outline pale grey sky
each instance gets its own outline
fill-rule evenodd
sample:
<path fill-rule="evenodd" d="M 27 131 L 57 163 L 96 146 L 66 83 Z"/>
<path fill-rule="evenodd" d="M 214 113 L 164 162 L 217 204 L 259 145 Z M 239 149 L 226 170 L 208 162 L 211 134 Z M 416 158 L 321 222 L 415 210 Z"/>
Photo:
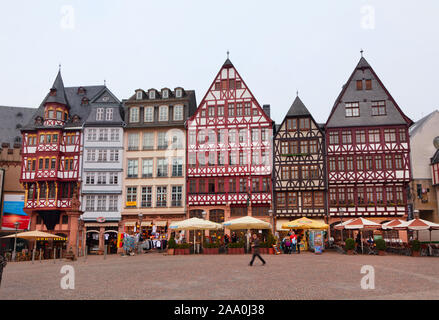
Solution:
<path fill-rule="evenodd" d="M 102 1 L 71 0 L 67 1 L 39 0 L 35 1 L 1 1 L 0 9 L 0 105 L 37 107 L 48 91 L 57 73 L 58 63 L 62 63 L 62 74 L 66 86 L 102 84 L 105 78 L 109 88 L 121 99 L 130 97 L 136 88 L 182 87 L 196 90 L 198 104 L 226 58 L 226 51 L 230 50 L 231 60 L 261 105 L 271 103 L 273 119 L 278 123 L 282 120 L 299 90 L 299 94 L 318 122 L 325 122 L 334 101 L 359 60 L 361 47 L 365 56 L 405 113 L 415 121 L 439 107 L 439 93 L 436 75 L 439 68 L 439 0 L 407 1 L 400 0 L 274 1 L 239 0 L 159 1 L 112 0 Z"/>

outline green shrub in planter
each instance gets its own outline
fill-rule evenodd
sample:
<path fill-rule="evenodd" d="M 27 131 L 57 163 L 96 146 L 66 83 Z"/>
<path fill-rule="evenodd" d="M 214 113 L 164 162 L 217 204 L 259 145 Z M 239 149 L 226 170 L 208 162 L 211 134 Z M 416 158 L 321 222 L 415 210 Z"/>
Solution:
<path fill-rule="evenodd" d="M 413 240 L 411 243 L 412 250 L 415 251 L 420 251 L 421 245 L 419 241 L 417 240 Z"/>
<path fill-rule="evenodd" d="M 345 249 L 348 250 L 354 250 L 355 248 L 355 243 L 354 239 L 350 238 L 349 238 L 347 239 L 346 240 Z"/>
<path fill-rule="evenodd" d="M 375 241 L 377 250 L 385 250 L 386 248 L 386 244 L 384 240 L 382 239 L 378 239 Z"/>
<path fill-rule="evenodd" d="M 171 237 L 168 243 L 168 248 L 171 249 L 175 249 L 177 246 L 176 242 L 174 238 L 175 237 Z"/>
<path fill-rule="evenodd" d="M 230 243 L 229 245 L 229 248 L 242 248 L 244 247 L 244 243 L 242 242 L 238 242 L 234 243 Z"/>
<path fill-rule="evenodd" d="M 178 243 L 177 248 L 182 249 L 188 249 L 192 246 L 188 243 L 181 243 L 183 244 L 179 244 Z"/>

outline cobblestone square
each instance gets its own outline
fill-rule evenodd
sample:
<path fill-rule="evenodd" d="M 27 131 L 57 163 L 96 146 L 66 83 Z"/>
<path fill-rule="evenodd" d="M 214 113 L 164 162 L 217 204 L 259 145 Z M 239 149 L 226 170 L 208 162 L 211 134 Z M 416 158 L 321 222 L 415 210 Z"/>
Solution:
<path fill-rule="evenodd" d="M 138 256 L 124 257 L 118 255 L 108 256 L 105 261 L 102 256 L 89 256 L 85 262 L 83 258 L 75 262 L 61 261 L 27 262 L 9 263 L 4 270 L 0 293 L 0 299 L 180 299 L 308 299 L 439 299 L 439 259 L 432 257 L 380 256 L 349 256 L 331 252 L 326 252 L 321 255 L 306 253 L 291 255 L 263 255 L 267 262 L 264 267 L 257 259 L 253 267 L 248 266 L 251 255 L 207 255 L 167 256 L 163 254 L 151 253 Z M 64 264 L 74 266 L 76 280 L 74 290 L 63 290 L 60 285 L 61 279 L 64 275 L 59 272 Z M 363 276 L 360 272 L 362 265 L 372 265 L 375 270 L 375 290 L 362 290 L 360 284 Z"/>

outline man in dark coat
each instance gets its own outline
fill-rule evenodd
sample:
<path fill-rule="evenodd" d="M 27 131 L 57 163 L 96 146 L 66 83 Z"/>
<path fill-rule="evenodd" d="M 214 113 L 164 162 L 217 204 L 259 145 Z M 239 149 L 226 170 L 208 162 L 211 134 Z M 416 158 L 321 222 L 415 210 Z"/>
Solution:
<path fill-rule="evenodd" d="M 1 283 L 3 270 L 7 263 L 6 260 L 2 254 L 0 254 L 0 285 L 1 287 Z"/>
<path fill-rule="evenodd" d="M 260 249 L 259 251 L 260 246 L 260 242 L 256 234 L 253 234 L 253 238 L 252 245 L 251 245 L 253 249 L 253 254 L 251 262 L 250 261 L 249 265 L 252 266 L 255 259 L 257 256 L 262 262 L 264 266 L 266 262 L 265 261 L 260 255 Z"/>

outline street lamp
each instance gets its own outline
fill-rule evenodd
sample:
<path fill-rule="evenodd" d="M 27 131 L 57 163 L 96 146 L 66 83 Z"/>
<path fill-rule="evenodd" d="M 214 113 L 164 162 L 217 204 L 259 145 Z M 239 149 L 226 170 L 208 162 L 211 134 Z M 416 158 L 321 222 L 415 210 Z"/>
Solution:
<path fill-rule="evenodd" d="M 16 259 L 16 250 L 17 236 L 19 224 L 18 220 L 17 222 L 14 223 L 15 228 L 15 232 L 14 247 L 12 257 L 12 259 L 15 263 Z"/>
<path fill-rule="evenodd" d="M 269 208 L 268 213 L 270 217 L 270 221 L 272 222 L 272 230 L 273 236 L 275 232 L 274 223 L 274 218 L 273 211 L 274 210 L 270 209 Z"/>

